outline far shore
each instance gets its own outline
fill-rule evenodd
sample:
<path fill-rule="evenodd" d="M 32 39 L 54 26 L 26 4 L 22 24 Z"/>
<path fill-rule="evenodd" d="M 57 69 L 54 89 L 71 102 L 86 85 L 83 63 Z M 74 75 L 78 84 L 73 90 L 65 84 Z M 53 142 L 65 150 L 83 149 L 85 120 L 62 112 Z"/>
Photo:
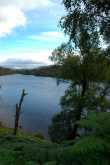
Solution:
<path fill-rule="evenodd" d="M 59 73 L 60 68 L 58 66 L 54 65 L 50 65 L 48 66 L 44 66 L 32 69 L 14 69 L 2 67 L 0 67 L 0 76 L 6 75 L 17 74 L 32 75 L 36 76 L 51 77 L 57 77 Z"/>

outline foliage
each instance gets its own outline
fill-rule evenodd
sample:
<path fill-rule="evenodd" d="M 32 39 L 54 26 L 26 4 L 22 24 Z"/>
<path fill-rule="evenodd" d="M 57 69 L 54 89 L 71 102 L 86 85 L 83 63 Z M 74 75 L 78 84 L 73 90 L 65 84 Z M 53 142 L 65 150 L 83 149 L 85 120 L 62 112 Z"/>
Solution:
<path fill-rule="evenodd" d="M 58 142 L 58 143 L 63 141 L 66 140 L 67 140 L 68 136 L 68 131 L 69 133 L 68 128 L 69 130 L 68 126 L 68 122 L 70 121 L 70 117 L 68 117 L 69 120 L 67 120 L 67 114 L 66 116 L 65 114 L 62 110 L 62 112 L 55 115 L 52 120 L 52 124 L 49 128 L 49 131 L 48 131 L 52 141 Z"/>
<path fill-rule="evenodd" d="M 100 165 L 98 164 L 103 165 L 109 165 L 110 161 L 109 156 L 110 152 L 109 154 L 110 145 L 107 145 L 110 143 L 106 144 L 104 140 L 94 137 L 84 137 L 86 138 L 82 139 L 73 146 L 68 148 L 69 149 L 65 149 L 63 155 L 63 163 L 61 164 L 67 165 L 65 164 L 72 165 L 70 164 L 81 165 L 87 165 L 85 164 L 94 165 L 92 164 L 96 165 Z"/>
<path fill-rule="evenodd" d="M 60 23 L 61 27 L 68 36 L 70 40 L 67 44 L 63 44 L 54 50 L 52 54 L 51 58 L 57 65 L 61 67 L 61 76 L 66 79 L 71 80 L 71 84 L 70 88 L 66 91 L 65 95 L 61 101 L 62 108 L 66 117 L 63 122 L 59 119 L 58 123 L 62 123 L 66 123 L 66 126 L 63 124 L 63 131 L 65 129 L 74 134 L 72 137 L 77 137 L 77 131 L 78 127 L 77 122 L 81 119 L 85 112 L 92 111 L 90 110 L 97 111 L 107 111 L 110 107 L 110 105 L 108 97 L 110 93 L 110 80 L 109 76 L 110 72 L 110 67 L 109 56 L 110 54 L 109 47 L 104 51 L 100 46 L 100 38 L 103 38 L 104 43 L 105 35 L 106 28 L 108 25 L 108 20 L 110 15 L 109 12 L 108 1 L 102 2 L 97 3 L 97 1 L 79 0 L 63 0 L 63 3 L 67 12 L 65 16 L 61 19 Z M 53 124 L 51 127 L 51 131 L 54 130 L 57 124 L 53 120 Z M 104 24 L 103 20 L 107 21 L 107 25 L 102 32 L 102 27 Z M 57 136 L 58 132 L 55 135 Z M 68 118 L 69 115 L 69 120 Z"/>
<path fill-rule="evenodd" d="M 109 42 L 110 34 L 109 30 L 110 24 L 110 4 L 109 0 L 98 0 L 100 1 L 94 0 L 63 0 L 63 3 L 67 12 L 67 15 L 61 19 L 61 26 L 64 30 L 65 33 L 69 34 L 70 38 L 75 44 L 78 47 L 86 49 L 86 50 L 91 48 L 91 44 L 93 48 L 95 46 L 96 46 L 99 41 L 97 40 L 99 37 L 99 35 L 102 35 L 105 40 Z"/>
<path fill-rule="evenodd" d="M 110 121 L 110 116 L 109 112 L 102 112 L 100 113 L 93 113 L 88 115 L 87 118 L 83 119 L 77 124 L 81 125 L 79 126 L 86 129 L 85 132 L 88 128 L 88 134 L 87 134 L 80 138 L 73 146 L 69 147 L 69 149 L 65 149 L 63 155 L 64 153 L 64 159 L 65 165 L 69 160 L 71 165 L 72 162 L 74 162 L 74 164 L 83 165 L 88 164 L 92 165 L 92 164 L 96 165 L 99 164 L 103 165 L 107 164 L 108 165 L 110 162 L 109 156 L 110 152 L 110 127 L 109 129 Z"/>
<path fill-rule="evenodd" d="M 110 113 L 108 112 L 99 112 L 97 113 L 91 113 L 86 117 L 88 118 L 82 119 L 79 123 L 80 127 L 92 130 L 92 134 L 101 138 L 105 138 L 109 140 L 110 143 L 109 137 L 110 139 L 110 126 L 109 128 L 110 122 Z"/>
<path fill-rule="evenodd" d="M 35 134 L 34 133 L 34 137 L 41 139 L 45 139 L 43 134 L 39 132 Z"/>

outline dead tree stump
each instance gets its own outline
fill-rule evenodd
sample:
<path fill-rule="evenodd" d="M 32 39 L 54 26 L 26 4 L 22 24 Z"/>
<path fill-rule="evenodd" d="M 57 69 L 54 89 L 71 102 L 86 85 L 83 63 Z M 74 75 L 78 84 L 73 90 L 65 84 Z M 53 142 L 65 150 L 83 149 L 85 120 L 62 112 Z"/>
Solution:
<path fill-rule="evenodd" d="M 27 94 L 24 89 L 23 89 L 20 100 L 18 104 L 16 104 L 16 108 L 15 121 L 14 130 L 13 134 L 16 135 L 19 127 L 19 122 L 21 111 L 22 104 L 24 100 L 24 98 Z"/>

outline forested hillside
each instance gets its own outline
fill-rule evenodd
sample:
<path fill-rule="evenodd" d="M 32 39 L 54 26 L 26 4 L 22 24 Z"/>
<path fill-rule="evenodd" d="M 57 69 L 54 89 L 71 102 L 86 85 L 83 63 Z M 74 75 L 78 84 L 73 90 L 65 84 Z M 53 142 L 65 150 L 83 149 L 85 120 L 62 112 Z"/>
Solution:
<path fill-rule="evenodd" d="M 42 76 L 51 77 L 57 77 L 58 76 L 60 71 L 60 67 L 55 65 L 49 65 L 51 66 L 46 66 L 33 69 L 24 69 L 16 70 L 17 73 L 28 75 Z"/>
<path fill-rule="evenodd" d="M 5 68 L 4 67 L 0 67 L 0 76 L 4 75 L 15 74 L 17 72 L 13 69 Z"/>

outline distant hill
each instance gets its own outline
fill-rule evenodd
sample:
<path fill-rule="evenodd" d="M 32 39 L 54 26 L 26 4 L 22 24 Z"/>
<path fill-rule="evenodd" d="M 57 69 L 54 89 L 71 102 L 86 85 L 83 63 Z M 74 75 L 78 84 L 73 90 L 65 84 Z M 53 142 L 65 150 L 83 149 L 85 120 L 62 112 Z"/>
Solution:
<path fill-rule="evenodd" d="M 26 69 L 16 70 L 16 74 L 17 73 L 28 75 L 42 76 L 51 77 L 55 77 L 59 74 L 60 68 L 61 67 L 54 65 L 50 65 L 52 66 L 45 66 L 33 69 Z"/>
<path fill-rule="evenodd" d="M 4 67 L 0 67 L 0 76 L 4 75 L 15 74 L 17 72 L 13 69 L 5 68 Z"/>
<path fill-rule="evenodd" d="M 13 74 L 17 74 L 32 75 L 38 76 L 53 77 L 57 77 L 59 73 L 60 69 L 60 67 L 55 65 L 50 65 L 52 66 L 45 66 L 33 69 L 12 69 L 8 68 L 0 67 L 0 76 L 5 75 Z"/>

